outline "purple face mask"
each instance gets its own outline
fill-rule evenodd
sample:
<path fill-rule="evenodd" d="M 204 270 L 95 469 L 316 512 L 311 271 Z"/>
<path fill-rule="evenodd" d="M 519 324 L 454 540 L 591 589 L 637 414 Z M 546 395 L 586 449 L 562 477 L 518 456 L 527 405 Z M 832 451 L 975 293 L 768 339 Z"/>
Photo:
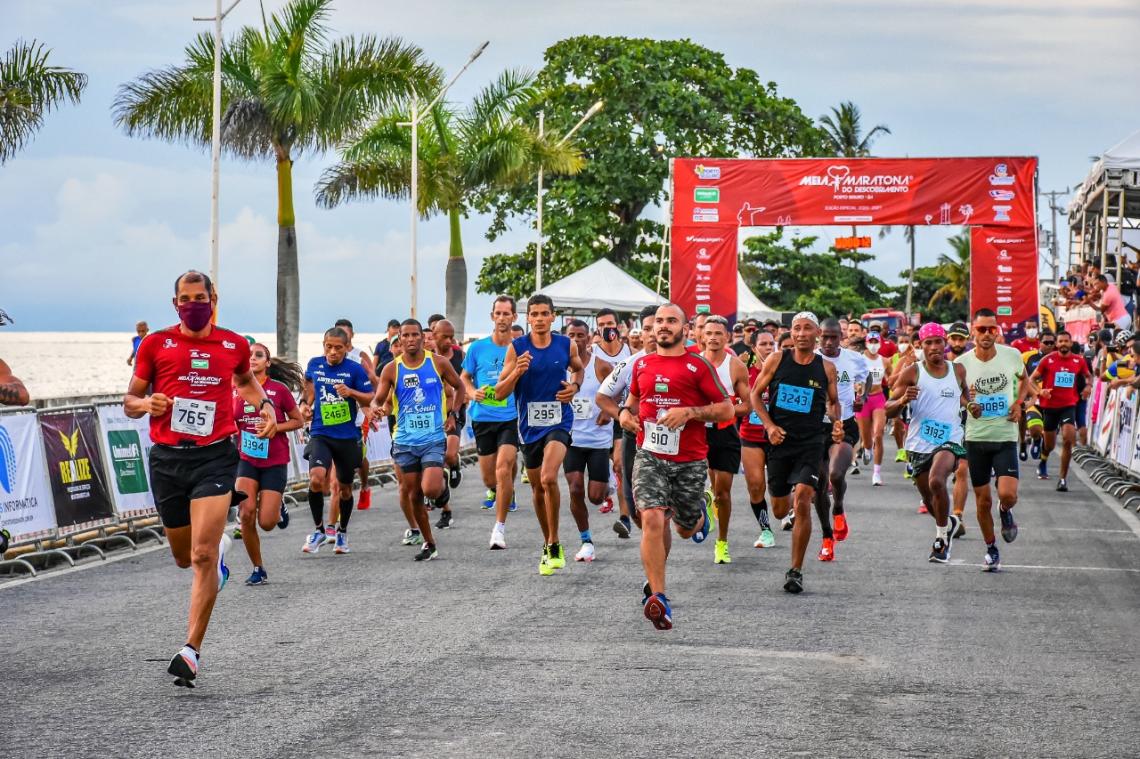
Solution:
<path fill-rule="evenodd" d="M 210 322 L 213 312 L 213 304 L 207 301 L 193 301 L 179 304 L 178 311 L 180 319 L 187 329 L 194 332 L 204 329 Z"/>

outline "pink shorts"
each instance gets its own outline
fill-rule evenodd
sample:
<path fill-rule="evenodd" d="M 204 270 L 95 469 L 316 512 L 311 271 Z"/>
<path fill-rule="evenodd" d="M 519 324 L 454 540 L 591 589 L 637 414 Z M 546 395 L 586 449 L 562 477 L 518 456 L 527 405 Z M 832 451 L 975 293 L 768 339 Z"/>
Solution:
<path fill-rule="evenodd" d="M 886 397 L 885 393 L 876 393 L 876 394 L 868 396 L 861 410 L 856 412 L 856 418 L 861 419 L 870 419 L 874 410 L 880 410 L 885 409 L 886 401 Z"/>

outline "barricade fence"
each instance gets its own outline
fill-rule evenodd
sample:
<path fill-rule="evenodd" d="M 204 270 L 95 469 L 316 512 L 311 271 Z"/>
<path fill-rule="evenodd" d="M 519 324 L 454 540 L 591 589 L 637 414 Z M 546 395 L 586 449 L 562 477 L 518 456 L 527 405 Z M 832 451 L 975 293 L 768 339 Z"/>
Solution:
<path fill-rule="evenodd" d="M 1129 474 L 1140 477 L 1140 426 L 1137 422 L 1137 415 L 1140 410 L 1140 395 L 1129 388 L 1110 388 L 1107 382 L 1096 380 L 1093 384 L 1088 405 L 1089 446 L 1105 459 Z"/>

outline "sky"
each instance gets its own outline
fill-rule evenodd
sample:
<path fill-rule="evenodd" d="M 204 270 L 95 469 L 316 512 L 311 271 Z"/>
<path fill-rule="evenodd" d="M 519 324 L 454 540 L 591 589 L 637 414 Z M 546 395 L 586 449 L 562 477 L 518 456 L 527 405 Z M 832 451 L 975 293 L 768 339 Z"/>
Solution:
<path fill-rule="evenodd" d="M 880 156 L 1039 155 L 1041 190 L 1062 190 L 1083 180 L 1093 157 L 1140 128 L 1140 100 L 1130 96 L 1140 73 L 1133 45 L 1140 32 L 1140 5 L 1133 0 L 878 0 L 870 3 L 850 0 L 720 0 L 708 3 L 619 0 L 523 2 L 516 0 L 423 0 L 417 3 L 339 0 L 331 22 L 338 34 L 396 35 L 418 45 L 448 73 L 456 71 L 482 40 L 491 44 L 448 95 L 462 103 L 506 67 L 541 68 L 544 49 L 567 36 L 590 34 L 691 40 L 723 53 L 731 66 L 752 68 L 815 119 L 846 99 L 860 105 L 867 125 L 886 124 L 893 131 L 874 144 Z M 52 62 L 87 73 L 91 79 L 81 104 L 52 112 L 30 146 L 0 169 L 0 301 L 20 330 L 131 330 L 138 318 L 160 325 L 175 322 L 169 291 L 178 272 L 209 266 L 210 159 L 208 150 L 127 136 L 112 123 L 110 108 L 117 86 L 148 70 L 181 61 L 184 45 L 206 25 L 191 20 L 214 12 L 211 0 L 112 1 L 66 0 L 0 0 L 0 47 L 19 39 L 37 39 L 52 48 Z M 301 267 L 301 331 L 318 331 L 345 315 L 364 333 L 378 333 L 388 319 L 409 312 L 410 214 L 406 202 L 376 201 L 320 210 L 313 201 L 312 185 L 335 155 L 303 155 L 295 163 L 294 184 Z M 222 158 L 220 304 L 226 325 L 247 332 L 269 332 L 274 326 L 277 228 L 274 165 Z M 469 275 L 468 331 L 483 329 L 491 298 L 474 292 L 475 278 L 485 255 L 520 250 L 536 233 L 523 222 L 494 244 L 484 238 L 487 220 L 475 215 L 463 223 Z M 442 310 L 448 235 L 446 218 L 419 224 L 420 313 Z M 874 242 L 872 272 L 895 284 L 909 253 L 898 233 Z M 931 264 L 946 247 L 946 230 L 918 230 L 918 264 Z M 227 20 L 227 29 L 259 22 L 258 3 L 242 0 Z M 1067 243 L 1064 218 L 1058 220 L 1063 256 Z M 264 0 L 268 12 L 283 6 L 283 0 Z M 832 237 L 832 229 L 795 231 Z"/>

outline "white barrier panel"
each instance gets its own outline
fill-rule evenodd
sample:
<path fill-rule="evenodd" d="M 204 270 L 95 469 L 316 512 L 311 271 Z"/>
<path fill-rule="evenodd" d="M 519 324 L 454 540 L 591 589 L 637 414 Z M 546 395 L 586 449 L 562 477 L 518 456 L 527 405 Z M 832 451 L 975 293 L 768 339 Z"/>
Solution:
<path fill-rule="evenodd" d="M 387 420 L 382 419 L 377 430 L 370 430 L 366 445 L 367 453 L 367 458 L 370 464 L 386 463 L 391 461 L 391 455 L 392 439 L 389 430 Z"/>
<path fill-rule="evenodd" d="M 1103 394 L 1106 398 L 1104 406 L 1100 410 L 1097 426 L 1097 449 L 1102 454 L 1109 457 L 1116 425 L 1117 411 L 1119 403 L 1119 391 L 1110 391 L 1105 388 Z"/>
<path fill-rule="evenodd" d="M 149 478 L 149 457 L 152 446 L 149 430 L 149 417 L 133 419 L 126 416 L 120 404 L 97 406 L 101 443 L 113 485 L 111 489 L 115 508 L 120 517 L 137 517 L 156 513 Z"/>
<path fill-rule="evenodd" d="M 36 415 L 30 412 L 19 412 L 0 416 L 0 526 L 10 532 L 14 542 L 35 537 L 40 533 L 50 533 L 57 527 L 51 489 L 47 475 L 43 444 Z"/>
<path fill-rule="evenodd" d="M 289 437 L 291 457 L 292 481 L 308 480 L 309 465 L 304 453 L 308 438 L 307 432 L 303 429 L 291 431 L 287 433 Z"/>
<path fill-rule="evenodd" d="M 1136 411 L 1136 399 L 1128 393 L 1127 389 L 1121 388 L 1113 392 L 1118 396 L 1117 425 L 1114 442 L 1114 449 L 1112 458 L 1125 467 L 1131 466 L 1134 443 L 1134 435 Z"/>

